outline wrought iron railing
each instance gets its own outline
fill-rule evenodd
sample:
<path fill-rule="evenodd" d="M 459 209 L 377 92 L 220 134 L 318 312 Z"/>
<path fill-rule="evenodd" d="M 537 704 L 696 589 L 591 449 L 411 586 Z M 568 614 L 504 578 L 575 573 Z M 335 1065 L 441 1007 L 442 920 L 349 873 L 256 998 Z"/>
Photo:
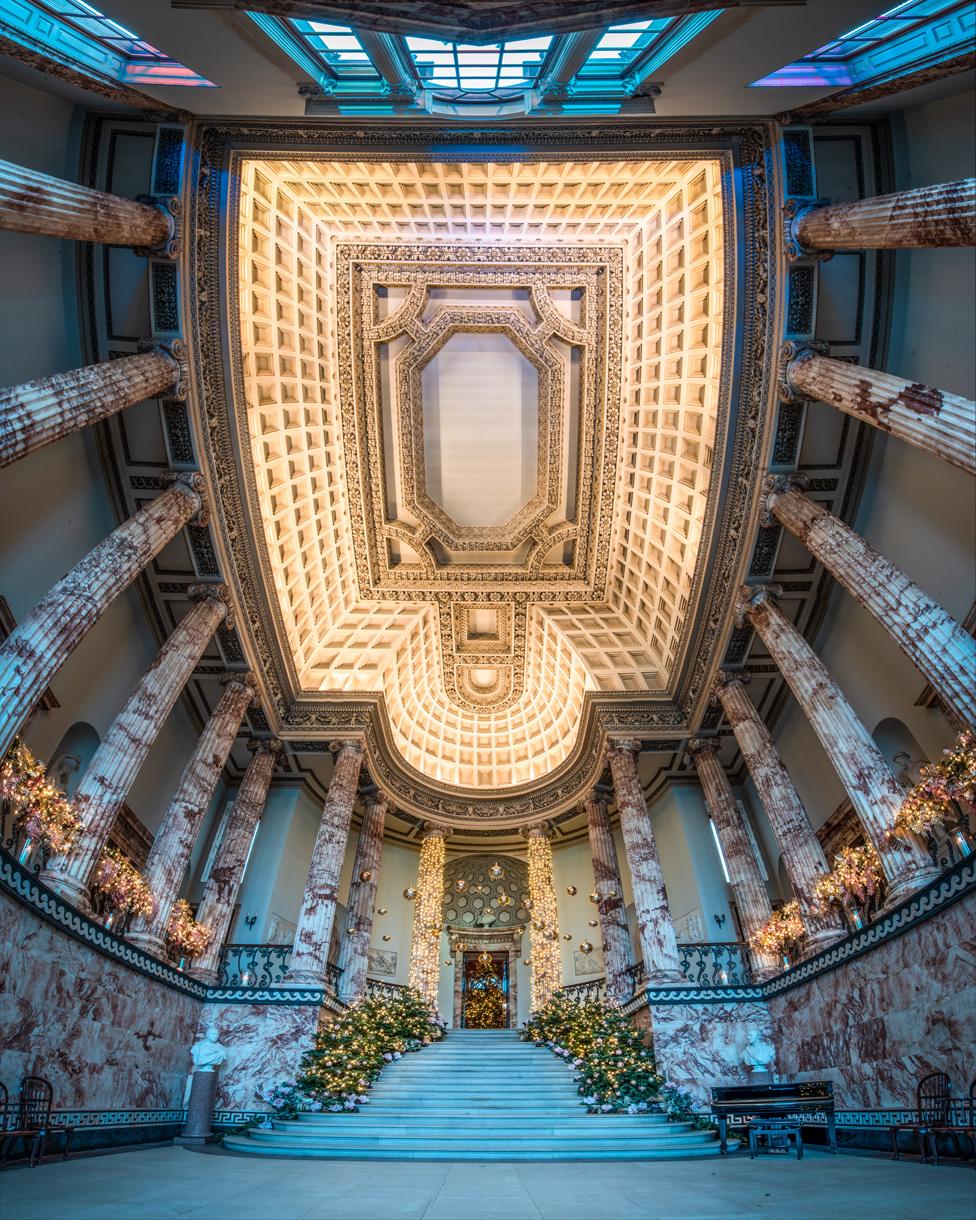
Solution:
<path fill-rule="evenodd" d="M 599 1000 L 604 998 L 606 982 L 605 978 L 600 977 L 566 985 L 561 990 L 575 1001 L 582 1002 Z"/>
<path fill-rule="evenodd" d="M 711 987 L 749 984 L 753 981 L 748 945 L 741 942 L 696 942 L 678 944 L 680 969 L 689 983 Z M 646 972 L 643 960 L 628 968 L 635 992 L 646 980 Z"/>
<path fill-rule="evenodd" d="M 366 982 L 365 994 L 370 997 L 381 999 L 393 999 L 408 989 L 406 985 L 367 977 Z"/>
<path fill-rule="evenodd" d="M 286 981 L 293 946 L 289 944 L 227 944 L 221 952 L 219 963 L 220 987 L 237 987 L 264 988 L 280 985 Z M 326 987 L 333 992 L 337 991 L 342 969 L 330 961 L 326 971 Z"/>

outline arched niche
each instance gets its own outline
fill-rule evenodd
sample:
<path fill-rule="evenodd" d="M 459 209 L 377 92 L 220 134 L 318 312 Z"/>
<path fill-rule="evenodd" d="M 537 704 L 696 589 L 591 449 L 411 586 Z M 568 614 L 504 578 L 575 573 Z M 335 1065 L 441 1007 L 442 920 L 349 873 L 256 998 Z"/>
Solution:
<path fill-rule="evenodd" d="M 872 736 L 887 764 L 895 777 L 903 786 L 910 788 L 919 781 L 919 767 L 926 764 L 929 760 L 920 744 L 908 728 L 900 719 L 889 717 L 880 721 L 873 731 Z"/>
<path fill-rule="evenodd" d="M 51 781 L 69 797 L 72 797 L 95 752 L 100 744 L 100 736 L 91 724 L 84 722 L 76 722 L 67 730 L 53 754 L 47 771 Z"/>
<path fill-rule="evenodd" d="M 444 923 L 450 928 L 470 930 L 480 928 L 500 931 L 525 925 L 529 919 L 529 909 L 526 903 L 529 897 L 528 869 L 526 863 L 509 855 L 480 854 L 455 857 L 445 864 Z M 493 878 L 489 871 L 495 863 L 503 869 L 503 877 Z M 456 882 L 464 881 L 463 892 L 459 893 Z M 511 902 L 498 904 L 501 897 L 507 897 Z"/>

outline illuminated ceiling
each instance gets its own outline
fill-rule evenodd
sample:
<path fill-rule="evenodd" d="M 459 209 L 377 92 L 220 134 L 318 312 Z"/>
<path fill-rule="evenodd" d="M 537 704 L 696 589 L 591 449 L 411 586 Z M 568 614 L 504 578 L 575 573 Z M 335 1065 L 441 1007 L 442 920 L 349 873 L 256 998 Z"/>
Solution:
<path fill-rule="evenodd" d="M 523 161 L 242 160 L 237 244 L 240 328 L 235 373 L 246 413 L 250 514 L 260 565 L 300 692 L 381 692 L 397 752 L 432 781 L 465 788 L 503 788 L 543 778 L 567 758 L 576 740 L 585 691 L 665 693 L 681 659 L 701 579 L 698 570 L 718 417 L 724 298 L 723 214 L 719 162 L 696 160 Z"/>

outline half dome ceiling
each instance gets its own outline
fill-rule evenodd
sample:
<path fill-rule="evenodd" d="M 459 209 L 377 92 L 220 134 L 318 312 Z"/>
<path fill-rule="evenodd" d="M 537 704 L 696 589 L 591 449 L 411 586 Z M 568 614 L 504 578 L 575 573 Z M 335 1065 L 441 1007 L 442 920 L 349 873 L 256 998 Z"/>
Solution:
<path fill-rule="evenodd" d="M 462 788 L 502 788 L 538 781 L 565 761 L 575 744 L 585 692 L 665 692 L 681 659 L 697 594 L 718 416 L 725 284 L 721 164 L 697 157 L 671 160 L 390 161 L 243 159 L 238 224 L 231 243 L 239 291 L 239 342 L 232 345 L 250 522 L 265 584 L 300 693 L 381 692 L 395 745 L 407 765 L 434 781 Z"/>

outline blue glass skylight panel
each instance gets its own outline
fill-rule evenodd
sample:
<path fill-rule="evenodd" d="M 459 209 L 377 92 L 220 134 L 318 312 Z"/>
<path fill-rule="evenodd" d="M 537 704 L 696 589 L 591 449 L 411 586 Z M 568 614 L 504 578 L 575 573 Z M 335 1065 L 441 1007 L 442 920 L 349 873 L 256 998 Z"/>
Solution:
<path fill-rule="evenodd" d="M 672 17 L 609 26 L 579 72 L 578 77 L 584 80 L 597 77 L 618 80 L 626 74 L 635 61 L 657 42 L 663 34 L 673 27 L 677 19 Z"/>
<path fill-rule="evenodd" d="M 529 88 L 535 81 L 552 41 L 551 35 L 478 46 L 454 43 L 420 37 L 407 37 L 406 42 L 420 79 L 427 88 L 476 92 L 513 88 Z"/>
<path fill-rule="evenodd" d="M 359 39 L 351 28 L 309 19 L 292 19 L 289 24 L 302 36 L 305 42 L 336 76 L 342 79 L 377 81 L 379 75 Z"/>
<path fill-rule="evenodd" d="M 880 42 L 905 32 L 918 23 L 954 7 L 958 0 L 903 0 L 903 2 L 835 39 L 819 49 L 804 56 L 803 60 L 822 59 L 848 59 L 869 49 Z"/>

